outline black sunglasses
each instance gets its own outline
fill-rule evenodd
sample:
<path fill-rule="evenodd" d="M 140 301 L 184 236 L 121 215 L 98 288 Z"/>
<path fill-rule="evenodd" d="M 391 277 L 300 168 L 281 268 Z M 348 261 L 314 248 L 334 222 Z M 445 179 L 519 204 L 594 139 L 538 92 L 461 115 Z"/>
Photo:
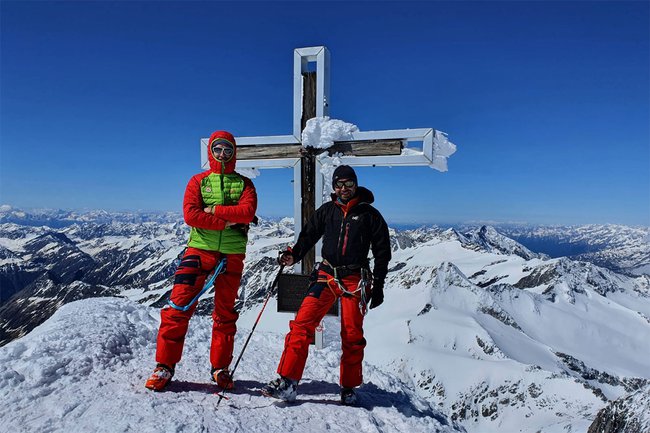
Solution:
<path fill-rule="evenodd" d="M 357 183 L 353 180 L 347 180 L 343 181 L 336 181 L 335 184 L 335 188 L 341 188 L 344 186 L 348 188 L 351 188 L 355 186 L 356 184 Z"/>

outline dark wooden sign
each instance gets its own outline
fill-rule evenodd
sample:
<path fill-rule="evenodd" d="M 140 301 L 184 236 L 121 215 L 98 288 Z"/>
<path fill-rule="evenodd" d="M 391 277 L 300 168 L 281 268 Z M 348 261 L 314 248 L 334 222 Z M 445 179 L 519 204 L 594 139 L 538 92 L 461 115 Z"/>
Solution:
<path fill-rule="evenodd" d="M 309 285 L 309 275 L 297 274 L 281 274 L 278 279 L 278 293 L 277 312 L 284 312 L 293 313 L 297 312 L 307 292 Z M 327 315 L 335 316 L 339 316 L 339 303 L 335 302 L 331 309 L 328 311 Z"/>
<path fill-rule="evenodd" d="M 399 155 L 404 147 L 403 140 L 397 139 L 391 139 L 387 140 L 376 140 L 336 142 L 330 147 L 326 149 L 310 149 L 311 153 L 316 155 L 327 151 L 330 156 L 339 153 L 346 156 L 390 156 Z M 273 145 L 253 145 L 239 146 L 237 149 L 237 156 L 238 160 L 253 160 L 275 158 L 299 158 L 304 154 L 306 149 L 300 144 L 277 144 Z"/>

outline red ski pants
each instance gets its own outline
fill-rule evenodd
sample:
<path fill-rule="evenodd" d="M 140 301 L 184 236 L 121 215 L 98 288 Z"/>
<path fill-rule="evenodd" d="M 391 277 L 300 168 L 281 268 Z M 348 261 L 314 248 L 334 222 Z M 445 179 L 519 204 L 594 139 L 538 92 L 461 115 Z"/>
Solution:
<path fill-rule="evenodd" d="M 176 272 L 170 299 L 176 306 L 187 306 L 203 288 L 208 275 L 217 267 L 222 258 L 226 259 L 225 270 L 216 277 L 214 284 L 214 302 L 212 335 L 210 353 L 211 367 L 218 368 L 228 367 L 232 359 L 238 314 L 234 309 L 243 270 L 244 254 L 227 254 L 188 247 Z M 161 323 L 157 340 L 156 361 L 169 366 L 173 366 L 180 361 L 189 321 L 199 302 L 195 302 L 187 311 L 182 311 L 167 305 L 161 311 Z"/>
<path fill-rule="evenodd" d="M 320 270 L 317 282 L 312 284 L 294 320 L 290 321 L 290 332 L 286 335 L 284 350 L 277 371 L 280 375 L 295 380 L 301 380 L 308 355 L 310 341 L 317 327 L 327 312 L 339 297 L 341 300 L 341 326 L 342 354 L 340 366 L 340 385 L 344 387 L 356 387 L 362 383 L 362 363 L 366 341 L 363 336 L 363 317 L 359 305 L 360 297 L 358 292 L 354 295 L 344 294 L 332 276 Z M 341 281 L 348 292 L 354 292 L 357 288 L 361 276 L 356 274 L 346 277 Z"/>

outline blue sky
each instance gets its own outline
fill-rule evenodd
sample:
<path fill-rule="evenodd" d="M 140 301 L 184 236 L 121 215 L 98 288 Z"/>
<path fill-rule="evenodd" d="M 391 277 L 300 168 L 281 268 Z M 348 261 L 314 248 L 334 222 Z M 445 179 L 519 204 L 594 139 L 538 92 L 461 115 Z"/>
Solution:
<path fill-rule="evenodd" d="M 331 117 L 356 124 L 362 130 L 432 127 L 446 132 L 459 149 L 450 159 L 447 174 L 423 167 L 358 169 L 360 183 L 375 191 L 376 205 L 391 223 L 456 223 L 468 221 L 510 221 L 557 224 L 610 223 L 650 225 L 650 11 L 648 2 L 286 2 L 1 2 L 0 99 L 1 105 L 0 202 L 18 207 L 124 210 L 181 210 L 183 191 L 190 176 L 200 171 L 198 141 L 217 129 L 229 130 L 238 136 L 289 134 L 292 130 L 292 67 L 294 47 L 326 45 L 331 53 Z M 260 216 L 292 215 L 291 170 L 267 170 L 257 179 Z"/>

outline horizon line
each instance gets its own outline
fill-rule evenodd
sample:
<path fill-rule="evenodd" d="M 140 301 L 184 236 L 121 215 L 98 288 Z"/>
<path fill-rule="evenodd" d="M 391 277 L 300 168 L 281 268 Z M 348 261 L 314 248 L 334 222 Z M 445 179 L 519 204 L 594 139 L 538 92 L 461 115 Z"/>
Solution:
<path fill-rule="evenodd" d="M 635 228 L 650 228 L 650 223 L 646 225 L 640 224 L 606 223 L 545 223 L 510 220 L 503 221 L 488 219 L 484 220 L 478 219 L 452 222 L 446 221 L 398 220 L 387 221 L 388 225 L 401 226 L 407 226 L 417 228 L 431 226 L 452 226 L 466 225 L 499 226 L 509 225 L 516 226 L 536 226 L 559 227 L 607 226 L 621 226 Z M 162 210 L 129 209 L 117 210 L 112 210 L 92 208 L 73 208 L 27 207 L 21 208 L 6 204 L 0 204 L 0 212 L 23 212 L 27 213 L 44 212 L 57 212 L 84 213 L 103 212 L 109 214 L 120 214 L 129 213 L 138 215 L 151 214 L 159 215 L 168 214 L 174 214 L 182 217 L 182 211 Z M 259 215 L 260 218 L 268 220 L 278 220 L 286 218 L 293 219 L 293 216 L 287 215 L 283 216 L 275 215 Z"/>

